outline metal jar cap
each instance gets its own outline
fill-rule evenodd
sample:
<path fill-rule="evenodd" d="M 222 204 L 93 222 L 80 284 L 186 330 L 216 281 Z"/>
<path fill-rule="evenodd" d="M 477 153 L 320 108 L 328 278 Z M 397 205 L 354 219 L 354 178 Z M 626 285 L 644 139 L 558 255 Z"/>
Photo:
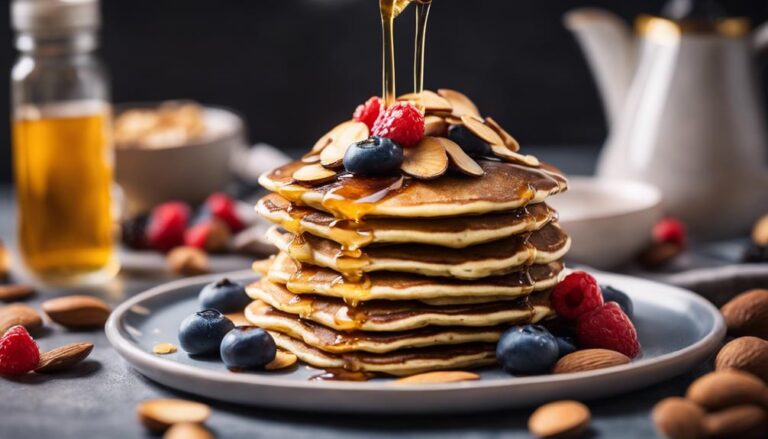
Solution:
<path fill-rule="evenodd" d="M 99 0 L 13 0 L 11 7 L 11 18 L 14 29 L 19 32 L 41 35 L 51 35 L 64 34 L 80 30 L 96 30 L 100 25 Z"/>

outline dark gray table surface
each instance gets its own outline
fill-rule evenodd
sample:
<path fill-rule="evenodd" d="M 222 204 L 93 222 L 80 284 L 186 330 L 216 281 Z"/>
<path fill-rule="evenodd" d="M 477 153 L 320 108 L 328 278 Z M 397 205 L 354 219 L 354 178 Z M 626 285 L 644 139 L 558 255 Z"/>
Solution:
<path fill-rule="evenodd" d="M 144 399 L 160 397 L 194 398 L 149 381 L 135 371 L 111 348 L 103 332 L 69 332 L 51 324 L 37 339 L 42 348 L 46 349 L 77 341 L 87 341 L 96 345 L 90 359 L 71 372 L 49 376 L 30 375 L 18 380 L 0 379 L 0 439 L 29 438 L 133 438 L 149 436 L 136 421 L 135 405 Z M 513 410 L 465 415 L 389 417 L 278 411 L 204 401 L 213 407 L 213 415 L 207 425 L 221 438 L 358 438 L 362 437 L 435 438 L 529 438 L 525 424 L 531 410 Z M 645 438 L 656 437 L 648 415 L 655 402 L 666 396 L 683 394 L 688 383 L 709 368 L 704 363 L 698 370 L 634 393 L 588 403 L 594 417 L 591 437 L 616 438 Z M 79 293 L 98 295 L 114 305 L 128 297 L 171 278 L 159 268 L 155 271 L 125 271 L 113 282 L 101 289 L 75 291 Z M 592 173 L 595 149 L 555 148 L 536 150 L 538 155 L 572 173 L 587 174 Z M 10 186 L 0 186 L 0 237 L 13 248 L 14 224 L 14 206 Z M 248 259 L 229 258 L 216 261 L 216 268 L 222 270 L 247 268 Z M 44 289 L 29 304 L 37 307 L 41 301 L 67 291 Z"/>

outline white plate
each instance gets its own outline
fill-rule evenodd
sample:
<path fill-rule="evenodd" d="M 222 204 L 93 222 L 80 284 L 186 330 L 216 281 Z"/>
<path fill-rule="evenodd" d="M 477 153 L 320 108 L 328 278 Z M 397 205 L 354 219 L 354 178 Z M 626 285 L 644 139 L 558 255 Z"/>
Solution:
<path fill-rule="evenodd" d="M 190 358 L 183 352 L 162 356 L 152 354 L 152 346 L 159 342 L 169 342 L 178 346 L 177 329 L 181 320 L 198 309 L 196 297 L 201 286 L 223 276 L 217 275 L 176 281 L 153 288 L 126 301 L 113 312 L 106 326 L 106 333 L 114 348 L 134 367 L 147 377 L 162 384 L 185 392 L 229 402 L 267 407 L 313 411 L 335 411 L 377 413 L 430 413 L 465 412 L 536 405 L 549 400 L 568 398 L 586 400 L 629 392 L 683 373 L 706 359 L 722 340 L 725 334 L 724 322 L 718 310 L 704 299 L 689 291 L 645 280 L 612 274 L 596 273 L 598 281 L 625 291 L 634 300 L 635 319 L 644 354 L 630 364 L 574 374 L 513 377 L 494 367 L 481 372 L 482 381 L 427 385 L 394 385 L 386 378 L 363 382 L 307 381 L 320 371 L 303 365 L 287 372 L 232 373 L 217 360 L 202 361 Z M 255 277 L 251 271 L 231 273 L 229 278 L 246 279 Z"/>

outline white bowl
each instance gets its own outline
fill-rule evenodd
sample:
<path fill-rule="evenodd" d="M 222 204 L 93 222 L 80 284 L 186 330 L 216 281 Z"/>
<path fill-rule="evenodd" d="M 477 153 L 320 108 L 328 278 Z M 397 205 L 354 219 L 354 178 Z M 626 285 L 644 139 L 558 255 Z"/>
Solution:
<path fill-rule="evenodd" d="M 651 229 L 663 216 L 662 195 L 659 189 L 647 183 L 625 180 L 603 179 L 591 177 L 569 177 L 569 190 L 546 201 L 559 212 L 560 223 L 572 239 L 572 246 L 568 254 L 567 259 L 602 269 L 614 268 L 631 260 L 648 245 L 651 237 Z"/>
<path fill-rule="evenodd" d="M 210 194 L 224 189 L 231 179 L 231 156 L 235 149 L 246 145 L 244 124 L 240 116 L 226 109 L 207 106 L 203 108 L 205 120 L 213 132 L 211 136 L 201 140 L 171 147 L 146 149 L 138 148 L 116 148 L 115 153 L 116 180 L 123 190 L 126 210 L 128 214 L 144 212 L 161 203 L 172 200 L 185 201 L 194 204 L 200 203 Z M 154 107 L 158 104 L 119 105 L 119 110 L 137 108 Z"/>

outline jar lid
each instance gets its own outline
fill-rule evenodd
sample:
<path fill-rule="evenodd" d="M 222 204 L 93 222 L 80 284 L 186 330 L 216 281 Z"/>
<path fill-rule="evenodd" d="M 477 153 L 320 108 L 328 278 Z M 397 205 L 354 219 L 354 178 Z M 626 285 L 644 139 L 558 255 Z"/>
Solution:
<path fill-rule="evenodd" d="M 11 7 L 11 13 L 12 25 L 16 31 L 41 35 L 53 35 L 64 34 L 80 30 L 94 30 L 100 27 L 99 0 L 13 0 Z"/>

